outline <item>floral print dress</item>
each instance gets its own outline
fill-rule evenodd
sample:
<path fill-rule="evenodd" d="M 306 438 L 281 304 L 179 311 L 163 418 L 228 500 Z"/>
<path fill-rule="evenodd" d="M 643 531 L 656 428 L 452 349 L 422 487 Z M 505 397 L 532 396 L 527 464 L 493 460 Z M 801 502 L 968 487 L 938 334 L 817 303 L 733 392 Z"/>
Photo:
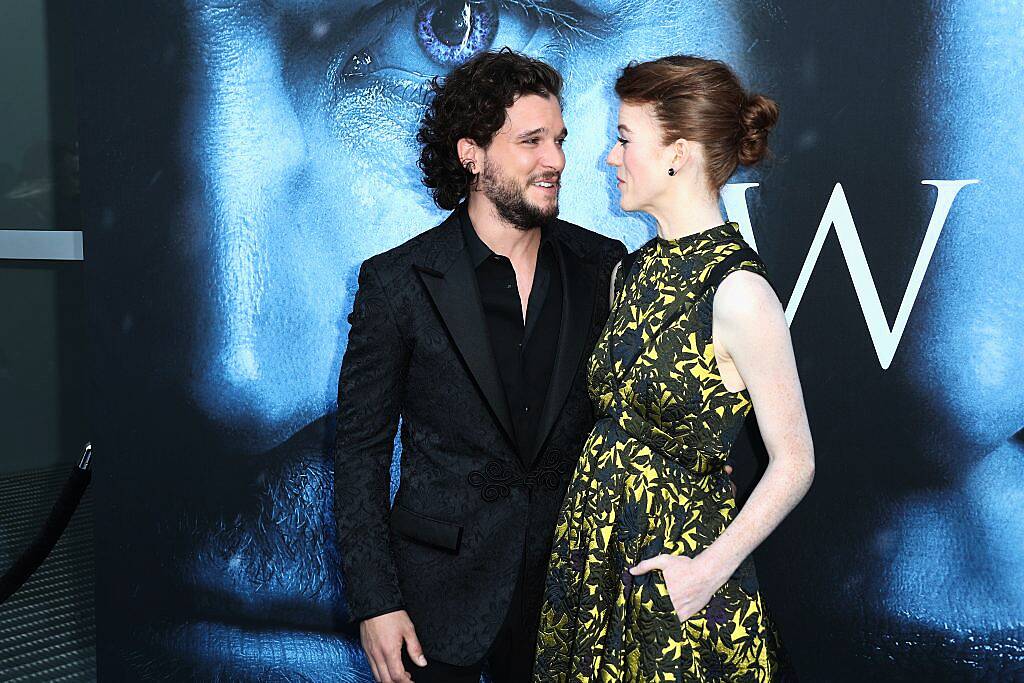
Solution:
<path fill-rule="evenodd" d="M 635 681 L 777 681 L 778 641 L 760 594 L 750 557 L 703 609 L 682 623 L 675 612 L 660 570 L 634 577 L 627 570 L 642 560 L 664 553 L 694 557 L 716 540 L 736 514 L 735 500 L 723 466 L 751 405 L 747 391 L 731 392 L 722 383 L 712 343 L 712 302 L 717 281 L 737 268 L 765 275 L 763 265 L 749 247 L 722 268 L 714 267 L 746 246 L 734 222 L 676 240 L 655 239 L 641 248 L 629 274 L 617 273 L 618 289 L 607 324 L 588 364 L 588 388 L 599 417 L 584 448 L 556 526 L 542 612 L 534 677 L 536 682 Z"/>

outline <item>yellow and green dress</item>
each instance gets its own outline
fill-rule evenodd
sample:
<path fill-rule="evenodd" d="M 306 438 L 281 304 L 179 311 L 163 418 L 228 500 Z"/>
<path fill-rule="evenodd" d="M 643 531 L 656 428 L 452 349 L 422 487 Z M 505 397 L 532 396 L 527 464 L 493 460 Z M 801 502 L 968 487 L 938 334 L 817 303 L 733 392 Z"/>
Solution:
<path fill-rule="evenodd" d="M 727 273 L 740 269 L 764 274 L 763 264 L 745 244 L 734 222 L 676 240 L 654 239 L 639 250 L 630 273 L 616 273 L 618 288 L 607 324 L 588 364 L 588 388 L 599 417 L 585 445 L 556 526 L 540 624 L 535 682 L 634 681 L 778 681 L 779 656 L 777 639 L 760 594 L 750 557 L 701 611 L 682 623 L 675 613 L 660 570 L 634 577 L 627 570 L 642 560 L 664 553 L 694 557 L 716 540 L 736 514 L 735 500 L 723 466 L 751 405 L 747 391 L 730 392 L 722 382 L 712 343 L 712 303 L 716 286 Z"/>

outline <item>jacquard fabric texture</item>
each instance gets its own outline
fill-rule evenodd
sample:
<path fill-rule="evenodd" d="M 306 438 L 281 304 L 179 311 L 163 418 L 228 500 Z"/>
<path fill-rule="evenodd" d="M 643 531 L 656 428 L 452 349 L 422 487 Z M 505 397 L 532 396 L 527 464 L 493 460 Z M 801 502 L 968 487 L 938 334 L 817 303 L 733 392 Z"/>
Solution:
<path fill-rule="evenodd" d="M 744 246 L 736 224 L 730 223 L 676 240 L 655 239 L 641 248 L 629 274 L 619 269 L 612 312 L 588 365 L 588 388 L 599 417 L 584 447 L 556 527 L 542 614 L 535 677 L 536 682 L 633 681 L 771 681 L 778 671 L 778 639 L 761 598 L 750 557 L 699 613 L 680 623 L 659 570 L 634 578 L 627 570 L 642 560 L 664 553 L 695 557 L 718 537 L 735 516 L 735 501 L 723 466 L 751 405 L 747 391 L 731 392 L 723 386 L 712 343 L 712 305 L 718 282 L 708 281 L 712 272 L 721 277 L 740 269 L 766 275 L 757 255 L 720 269 L 714 267 Z"/>
<path fill-rule="evenodd" d="M 458 218 L 455 212 L 444 223 L 363 264 L 350 322 L 352 326 L 340 376 L 335 461 L 335 510 L 349 616 L 356 621 L 401 608 L 408 610 L 427 657 L 459 666 L 482 661 L 505 616 L 518 575 L 525 571 L 525 604 L 537 623 L 553 527 L 572 471 L 595 416 L 586 392 L 585 361 L 605 323 L 610 270 L 626 249 L 620 243 L 561 220 L 552 225 L 563 282 L 563 324 L 535 452 L 524 458 L 510 441 L 511 424 Z M 402 445 L 401 478 L 393 509 L 388 508 L 390 462 L 400 416 Z"/>

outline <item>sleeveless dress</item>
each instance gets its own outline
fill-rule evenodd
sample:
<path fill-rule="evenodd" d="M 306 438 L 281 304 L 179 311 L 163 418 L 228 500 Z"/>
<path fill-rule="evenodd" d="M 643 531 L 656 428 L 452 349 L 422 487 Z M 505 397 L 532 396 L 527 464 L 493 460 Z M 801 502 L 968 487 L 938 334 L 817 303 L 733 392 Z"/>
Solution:
<path fill-rule="evenodd" d="M 765 275 L 764 265 L 749 248 L 722 264 L 745 245 L 734 222 L 676 240 L 656 238 L 640 249 L 629 274 L 616 273 L 617 289 L 609 319 L 588 364 L 588 389 L 599 418 L 584 447 L 555 529 L 539 632 L 534 682 L 635 681 L 778 681 L 779 647 L 776 634 L 761 598 L 751 558 L 747 559 L 704 608 L 685 622 L 678 620 L 660 570 L 634 577 L 627 570 L 642 560 L 664 553 L 695 556 L 717 539 L 736 514 L 730 483 L 722 468 L 751 406 L 747 391 L 731 392 L 722 383 L 712 344 L 712 301 L 718 281 L 739 268 Z"/>

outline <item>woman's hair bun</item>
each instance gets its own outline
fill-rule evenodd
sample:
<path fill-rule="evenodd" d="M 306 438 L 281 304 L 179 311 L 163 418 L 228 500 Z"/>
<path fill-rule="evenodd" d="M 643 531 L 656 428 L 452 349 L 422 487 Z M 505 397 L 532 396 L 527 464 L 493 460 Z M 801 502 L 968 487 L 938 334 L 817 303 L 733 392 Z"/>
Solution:
<path fill-rule="evenodd" d="M 741 138 L 738 151 L 738 160 L 741 165 L 747 166 L 755 164 L 764 158 L 768 152 L 767 137 L 769 132 L 776 124 L 779 114 L 779 109 L 776 102 L 759 94 L 755 94 L 747 97 L 740 114 Z"/>

